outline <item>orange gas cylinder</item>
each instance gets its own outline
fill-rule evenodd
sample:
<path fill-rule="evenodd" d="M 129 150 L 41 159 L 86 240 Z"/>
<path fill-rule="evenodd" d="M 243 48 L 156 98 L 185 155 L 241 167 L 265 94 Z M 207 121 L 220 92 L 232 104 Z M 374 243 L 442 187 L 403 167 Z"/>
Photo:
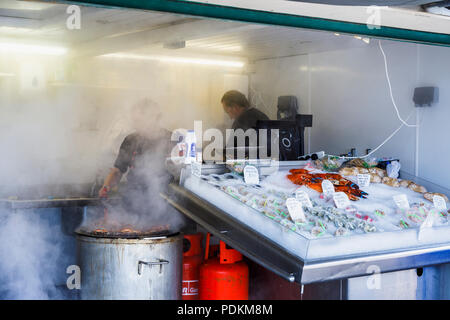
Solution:
<path fill-rule="evenodd" d="M 205 262 L 200 266 L 200 277 L 199 296 L 200 300 L 248 300 L 249 272 L 247 264 L 242 259 L 242 255 L 236 250 L 227 248 L 226 244 L 220 240 L 219 257 L 209 258 L 209 241 L 210 235 L 208 234 L 206 244 Z"/>
<path fill-rule="evenodd" d="M 182 284 L 182 300 L 198 300 L 199 271 L 200 266 L 203 261 L 202 249 L 201 246 L 202 238 L 203 236 L 201 232 L 196 234 L 190 234 L 184 236 L 183 248 L 183 261 Z"/>

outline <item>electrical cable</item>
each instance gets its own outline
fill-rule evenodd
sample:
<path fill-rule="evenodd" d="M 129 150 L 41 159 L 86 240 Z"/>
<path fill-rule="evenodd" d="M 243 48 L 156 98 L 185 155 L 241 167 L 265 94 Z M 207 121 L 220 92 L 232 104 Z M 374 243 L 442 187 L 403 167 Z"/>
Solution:
<path fill-rule="evenodd" d="M 387 60 L 386 56 L 381 44 L 381 40 L 378 41 L 380 50 L 383 56 L 386 77 L 389 89 L 390 96 L 392 104 L 394 107 L 398 118 L 402 124 L 390 135 L 378 146 L 369 153 L 363 156 L 359 156 L 353 157 L 342 156 L 328 155 L 342 159 L 356 159 L 358 158 L 363 159 L 368 157 L 372 154 L 378 150 L 392 138 L 403 126 L 412 127 L 420 127 L 423 121 L 423 118 L 420 124 L 411 125 L 406 122 L 409 119 L 413 112 L 410 113 L 405 122 L 401 117 L 399 111 L 394 99 L 389 74 Z"/>
<path fill-rule="evenodd" d="M 358 158 L 363 159 L 368 157 L 378 150 L 392 138 L 405 124 L 403 123 L 390 135 L 378 146 L 370 152 L 367 154 L 363 156 L 359 156 L 353 157 L 344 156 L 326 155 L 336 157 L 342 159 L 356 159 Z M 408 120 L 412 114 L 412 111 L 407 118 L 407 120 Z"/>
<path fill-rule="evenodd" d="M 412 125 L 405 122 L 401 117 L 397 106 L 394 99 L 388 70 L 387 59 L 384 51 L 381 44 L 381 40 L 378 41 L 379 47 L 383 56 L 384 61 L 385 71 L 387 81 L 389 88 L 390 97 L 393 105 L 396 111 L 397 116 L 398 118 L 405 126 L 410 127 L 417 127 L 417 125 Z"/>
<path fill-rule="evenodd" d="M 393 95 L 393 93 L 390 79 L 386 55 L 383 49 L 381 44 L 381 40 L 379 40 L 378 43 L 381 52 L 383 56 L 384 65 L 386 78 L 388 84 L 390 97 L 393 106 L 396 112 L 397 116 L 401 123 L 401 125 L 390 135 L 378 146 L 370 152 L 364 156 L 348 157 L 346 156 L 326 155 L 336 157 L 342 159 L 355 159 L 359 158 L 363 159 L 368 157 L 378 150 L 390 140 L 403 126 L 410 127 L 418 127 L 422 124 L 423 120 L 418 124 L 413 125 L 406 122 L 409 119 L 413 112 L 410 113 L 406 119 L 406 121 L 402 119 Z M 257 96 L 260 101 L 263 105 L 263 106 L 267 108 L 261 96 L 260 92 L 254 89 L 250 82 L 250 89 L 254 92 L 254 96 Z"/>
<path fill-rule="evenodd" d="M 260 104 L 261 103 L 265 109 L 265 111 L 269 111 L 270 110 L 264 102 L 264 100 L 261 95 L 261 92 L 256 90 L 255 90 L 250 81 L 249 84 L 250 90 L 253 91 L 253 95 L 251 92 L 248 94 L 252 94 L 254 98 L 258 98 Z M 255 105 L 257 108 L 258 104 L 258 102 L 257 104 L 255 100 Z"/>

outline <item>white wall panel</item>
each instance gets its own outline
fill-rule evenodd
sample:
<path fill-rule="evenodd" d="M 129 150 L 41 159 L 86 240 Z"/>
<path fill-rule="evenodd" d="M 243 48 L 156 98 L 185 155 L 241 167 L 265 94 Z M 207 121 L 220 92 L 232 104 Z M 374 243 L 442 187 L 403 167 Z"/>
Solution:
<path fill-rule="evenodd" d="M 263 102 L 253 98 L 254 103 L 274 119 L 276 115 L 276 99 L 279 95 L 292 94 L 297 96 L 303 111 L 306 104 L 314 116 L 311 132 L 311 152 L 322 150 L 332 154 L 348 152 L 350 148 L 355 147 L 359 155 L 363 155 L 366 148 L 375 148 L 401 124 L 397 117 L 389 96 L 382 55 L 375 41 L 372 43 L 364 48 L 332 51 L 286 58 L 262 60 L 256 63 L 256 74 L 252 75 L 252 85 L 256 92 L 251 94 L 262 97 Z M 450 49 L 442 47 L 429 46 L 383 41 L 383 47 L 387 56 L 393 94 L 403 120 L 412 112 L 409 123 L 415 124 L 416 116 L 412 100 L 413 91 L 416 86 L 434 85 L 440 87 L 440 101 L 438 105 L 420 110 L 423 120 L 419 133 L 419 177 L 450 188 L 450 169 L 448 163 L 450 148 L 439 141 L 446 141 L 450 136 L 450 129 L 447 123 L 450 118 L 450 66 L 447 61 L 450 54 Z M 415 170 L 416 134 L 415 128 L 403 127 L 397 135 L 376 153 L 376 157 L 391 156 L 400 158 L 404 171 L 414 174 Z"/>
<path fill-rule="evenodd" d="M 312 130 L 311 143 L 314 150 L 325 150 L 332 154 L 340 154 L 348 151 L 354 146 L 357 150 L 358 155 L 364 155 L 367 148 L 374 149 L 401 124 L 397 117 L 389 96 L 388 87 L 385 76 L 382 55 L 377 46 L 371 45 L 364 49 L 344 50 L 315 54 L 311 55 L 311 103 L 314 116 L 314 124 Z M 416 50 L 415 45 L 396 44 L 385 47 L 393 90 L 393 94 L 401 114 L 404 119 L 412 112 L 409 122 L 414 123 L 414 108 L 412 100 L 413 91 L 416 81 Z M 414 173 L 414 161 L 415 129 L 405 127 L 390 141 L 374 155 L 379 157 L 384 156 L 391 156 L 400 158 L 404 171 Z"/>
<path fill-rule="evenodd" d="M 450 188 L 450 146 L 449 142 L 450 138 L 450 61 L 450 48 L 426 46 L 421 46 L 419 53 L 419 76 L 418 78 L 420 86 L 438 86 L 440 92 L 439 103 L 431 107 L 423 109 L 423 121 L 420 129 L 419 152 L 419 175 L 425 179 L 443 186 Z"/>

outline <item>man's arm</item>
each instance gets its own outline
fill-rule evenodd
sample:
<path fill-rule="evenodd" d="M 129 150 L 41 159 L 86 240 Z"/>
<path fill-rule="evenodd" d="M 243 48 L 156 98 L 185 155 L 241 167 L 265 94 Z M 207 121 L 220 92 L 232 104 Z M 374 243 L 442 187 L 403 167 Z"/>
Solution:
<path fill-rule="evenodd" d="M 120 146 L 119 153 L 114 164 L 114 166 L 110 171 L 105 179 L 104 183 L 102 187 L 99 192 L 99 197 L 106 197 L 109 191 L 115 186 L 119 183 L 122 177 L 126 172 L 131 162 L 133 150 L 134 150 L 135 135 L 128 135 L 124 140 Z"/>
<path fill-rule="evenodd" d="M 120 182 L 121 179 L 123 174 L 122 173 L 119 169 L 115 167 L 111 169 L 104 182 L 103 185 L 99 191 L 99 197 L 107 197 L 109 191 Z"/>

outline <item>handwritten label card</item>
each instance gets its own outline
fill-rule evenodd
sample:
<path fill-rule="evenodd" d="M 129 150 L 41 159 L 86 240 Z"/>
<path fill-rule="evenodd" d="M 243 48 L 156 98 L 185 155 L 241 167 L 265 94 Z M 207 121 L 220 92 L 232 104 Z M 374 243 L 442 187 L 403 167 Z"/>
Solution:
<path fill-rule="evenodd" d="M 244 180 L 246 184 L 259 184 L 259 174 L 257 168 L 253 166 L 248 165 L 244 167 Z"/>
<path fill-rule="evenodd" d="M 297 200 L 300 202 L 303 207 L 312 207 L 312 203 L 311 202 L 308 194 L 303 190 L 297 190 L 295 195 Z"/>
<path fill-rule="evenodd" d="M 333 195 L 334 191 L 335 193 L 334 185 L 328 180 L 323 180 L 322 183 L 322 188 L 324 195 L 328 197 Z"/>
<path fill-rule="evenodd" d="M 191 174 L 198 177 L 201 177 L 201 173 L 202 163 L 200 162 L 193 161 L 191 164 Z"/>
<path fill-rule="evenodd" d="M 286 205 L 288 209 L 290 215 L 293 221 L 306 222 L 306 219 L 301 203 L 294 198 L 288 198 L 286 201 Z"/>
<path fill-rule="evenodd" d="M 433 203 L 435 208 L 440 211 L 447 211 L 447 205 L 445 200 L 442 196 L 436 195 L 434 195 L 433 198 Z"/>
<path fill-rule="evenodd" d="M 342 209 L 346 208 L 350 206 L 350 201 L 347 195 L 343 192 L 337 192 L 333 194 L 333 199 L 337 208 Z"/>
<path fill-rule="evenodd" d="M 403 209 L 409 209 L 410 207 L 409 202 L 406 195 L 404 194 L 401 194 L 393 196 L 393 199 L 398 208 Z"/>
<path fill-rule="evenodd" d="M 430 228 L 432 228 L 436 218 L 435 214 L 431 211 L 430 211 L 423 222 L 422 223 L 419 228 L 418 237 L 418 239 L 419 241 L 428 236 L 433 236 L 429 233 L 433 231 L 430 230 Z"/>
<path fill-rule="evenodd" d="M 370 184 L 370 180 L 371 176 L 368 174 L 358 174 L 357 177 L 357 183 L 359 187 L 368 187 Z"/>

